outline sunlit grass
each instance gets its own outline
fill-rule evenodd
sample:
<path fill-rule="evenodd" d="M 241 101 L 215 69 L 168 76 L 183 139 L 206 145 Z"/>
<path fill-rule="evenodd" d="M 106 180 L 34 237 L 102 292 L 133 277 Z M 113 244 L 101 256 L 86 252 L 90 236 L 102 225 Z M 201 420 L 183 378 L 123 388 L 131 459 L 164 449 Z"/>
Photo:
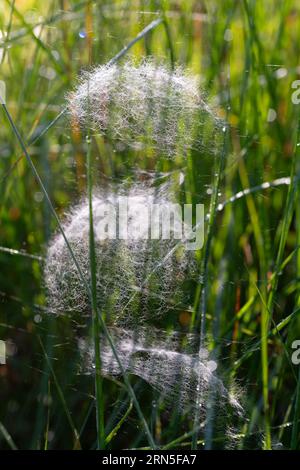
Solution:
<path fill-rule="evenodd" d="M 293 104 L 291 83 L 299 77 L 299 7 L 295 1 L 237 2 L 230 0 L 219 2 L 165 1 L 163 12 L 157 2 L 121 1 L 44 2 L 7 0 L 0 14 L 0 44 L 1 80 L 5 81 L 7 89 L 7 106 L 1 116 L 0 143 L 0 338 L 12 343 L 7 366 L 1 366 L 0 448 L 75 448 L 124 447 L 191 447 L 225 448 L 231 441 L 215 424 L 213 412 L 207 426 L 197 427 L 198 417 L 179 416 L 167 410 L 159 394 L 135 377 L 111 381 L 97 375 L 96 392 L 92 379 L 79 373 L 74 324 L 68 315 L 56 316 L 48 312 L 52 307 L 46 305 L 42 261 L 48 242 L 65 210 L 88 193 L 92 202 L 93 188 L 115 181 L 136 179 L 136 169 L 155 172 L 184 171 L 183 200 L 193 203 L 203 202 L 209 215 L 204 249 L 198 254 L 199 282 L 191 287 L 191 305 L 183 315 L 174 313 L 172 328 L 198 331 L 208 349 L 212 350 L 228 380 L 237 380 L 243 391 L 245 420 L 237 424 L 236 437 L 240 448 L 270 448 L 280 443 L 286 448 L 299 448 L 300 390 L 298 369 L 291 361 L 293 339 L 300 339 L 299 316 L 299 166 L 298 106 Z M 204 148 L 188 149 L 187 154 L 157 161 L 152 151 L 142 152 L 136 149 L 115 149 L 109 139 L 93 134 L 86 139 L 85 131 L 69 123 L 65 115 L 65 96 L 74 86 L 80 70 L 91 64 L 105 64 L 115 57 L 123 62 L 127 56 L 136 60 L 149 56 L 174 66 L 178 64 L 201 76 L 201 84 L 218 115 L 225 123 L 224 141 L 214 158 L 209 139 Z M 93 283 L 87 287 L 93 299 L 96 272 L 93 239 L 91 234 L 90 263 Z M 94 297 L 94 340 L 97 345 L 99 314 Z M 141 37 L 136 35 L 155 19 L 152 30 Z M 271 182 L 289 176 L 288 184 Z M 95 395 L 98 407 L 97 420 L 94 405 Z"/>

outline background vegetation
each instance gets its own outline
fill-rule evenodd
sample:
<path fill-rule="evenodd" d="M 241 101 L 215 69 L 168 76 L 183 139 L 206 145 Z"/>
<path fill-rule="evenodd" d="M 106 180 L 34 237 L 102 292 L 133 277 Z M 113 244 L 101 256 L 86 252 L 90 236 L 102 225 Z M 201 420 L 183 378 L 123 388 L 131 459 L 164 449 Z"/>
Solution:
<path fill-rule="evenodd" d="M 292 103 L 292 82 L 300 77 L 300 8 L 296 0 L 223 0 L 193 0 L 71 1 L 1 0 L 0 19 L 0 78 L 7 86 L 7 108 L 23 139 L 59 216 L 87 191 L 86 137 L 69 125 L 64 117 L 56 120 L 64 105 L 65 94 L 73 87 L 79 72 L 90 64 L 103 64 L 109 61 L 149 23 L 159 17 L 164 20 L 129 49 L 130 56 L 138 59 L 147 56 L 173 64 L 180 64 L 201 76 L 203 88 L 216 105 L 218 113 L 231 125 L 217 158 L 212 158 L 210 149 L 192 152 L 184 162 L 186 175 L 185 194 L 187 202 L 204 202 L 213 223 L 207 226 L 206 247 L 201 251 L 203 276 L 192 293 L 194 300 L 191 310 L 174 316 L 174 327 L 188 329 L 195 313 L 195 326 L 199 329 L 199 294 L 206 295 L 205 312 L 209 348 L 215 350 L 223 369 L 244 388 L 245 420 L 238 426 L 239 448 L 299 448 L 300 390 L 300 369 L 291 362 L 292 342 L 300 337 L 299 309 L 300 305 L 300 208 L 298 192 L 299 156 L 297 152 L 299 107 Z M 56 318 L 47 311 L 43 286 L 42 263 L 48 241 L 57 225 L 3 109 L 0 121 L 0 338 L 7 342 L 9 356 L 6 365 L 0 366 L 0 448 L 95 448 L 97 442 L 93 378 L 78 373 L 78 362 L 72 321 L 66 317 Z M 135 179 L 135 169 L 170 171 L 182 168 L 182 159 L 157 161 L 136 151 L 116 150 L 100 136 L 92 138 L 93 182 L 99 186 L 108 180 Z M 106 436 L 119 423 L 120 427 L 107 444 L 110 448 L 140 447 L 149 445 L 139 419 L 121 382 L 114 382 L 104 379 L 104 394 Z M 175 448 L 191 446 L 193 423 L 186 417 L 173 419 L 150 387 L 132 377 L 141 406 L 157 445 Z M 229 443 L 222 433 L 214 429 L 210 447 L 224 448 Z M 227 204 L 221 212 L 215 206 L 245 189 L 254 188 L 250 193 Z M 292 184 L 260 185 L 290 176 Z M 199 435 L 199 446 L 207 438 Z"/>

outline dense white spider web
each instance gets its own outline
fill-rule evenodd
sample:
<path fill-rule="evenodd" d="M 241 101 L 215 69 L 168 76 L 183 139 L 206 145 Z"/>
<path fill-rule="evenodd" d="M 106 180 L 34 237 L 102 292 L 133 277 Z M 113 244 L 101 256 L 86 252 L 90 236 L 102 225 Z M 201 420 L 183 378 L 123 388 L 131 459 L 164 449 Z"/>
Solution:
<path fill-rule="evenodd" d="M 196 280 L 197 266 L 194 254 L 174 238 L 157 240 L 131 237 L 127 240 L 98 238 L 96 226 L 103 221 L 103 204 L 116 202 L 125 195 L 133 215 L 128 221 L 128 233 L 132 232 L 137 224 L 143 227 L 143 217 L 137 220 L 135 208 L 139 204 L 158 204 L 166 206 L 175 201 L 178 194 L 170 183 L 159 186 L 141 182 L 129 185 L 122 184 L 93 192 L 93 210 L 95 237 L 95 257 L 97 277 L 96 289 L 97 307 L 104 317 L 115 344 L 117 354 L 126 373 L 138 376 L 157 390 L 169 403 L 173 401 L 181 412 L 193 411 L 198 405 L 204 418 L 210 395 L 216 396 L 225 407 L 229 406 L 239 415 L 242 411 L 242 406 L 217 375 L 217 363 L 209 358 L 209 354 L 199 342 L 197 335 L 181 335 L 170 321 L 176 310 L 190 310 L 191 283 L 186 290 L 186 284 Z M 139 66 L 130 61 L 120 65 L 100 66 L 83 74 L 76 89 L 68 95 L 68 109 L 73 123 L 107 136 L 118 150 L 120 145 L 151 151 L 154 156 L 172 158 L 186 155 L 191 150 L 204 148 L 206 155 L 217 152 L 217 140 L 222 123 L 205 100 L 197 78 L 178 67 L 173 70 L 145 59 Z M 44 274 L 49 306 L 56 312 L 63 314 L 70 312 L 79 324 L 87 324 L 91 316 L 89 298 L 62 235 L 57 233 L 49 244 Z M 89 201 L 85 199 L 70 210 L 63 225 L 63 229 L 82 271 L 90 283 L 89 238 Z M 119 364 L 105 336 L 100 339 L 102 375 L 113 377 L 121 375 Z M 80 336 L 78 344 L 82 359 L 82 373 L 94 373 L 94 350 L 89 335 Z"/>
<path fill-rule="evenodd" d="M 118 354 L 127 373 L 135 375 L 143 379 L 155 389 L 159 391 L 163 399 L 182 413 L 186 412 L 194 413 L 196 405 L 201 407 L 200 417 L 205 419 L 205 414 L 212 395 L 222 402 L 223 409 L 229 405 L 232 411 L 238 415 L 243 415 L 243 409 L 233 389 L 229 391 L 216 373 L 217 362 L 211 359 L 207 350 L 203 348 L 199 349 L 199 339 L 197 334 L 185 334 L 174 331 L 169 332 L 149 326 L 130 329 L 111 328 L 110 332 L 114 340 Z M 121 372 L 110 346 L 104 336 L 101 341 L 101 365 L 103 375 L 109 377 L 120 376 Z M 83 339 L 79 339 L 79 346 L 83 359 L 82 371 L 86 373 L 94 373 L 94 358 L 93 347 Z M 197 402 L 197 393 L 201 393 L 200 406 Z"/>
<path fill-rule="evenodd" d="M 114 239 L 99 240 L 95 229 L 95 252 L 97 271 L 97 306 L 107 322 L 119 358 L 126 373 L 138 376 L 160 392 L 167 402 L 174 404 L 182 412 L 195 410 L 196 403 L 201 409 L 200 416 L 204 416 L 209 397 L 213 394 L 225 407 L 229 407 L 238 415 L 242 413 L 242 408 L 233 391 L 227 388 L 217 374 L 217 363 L 209 357 L 208 351 L 203 347 L 199 348 L 199 336 L 195 334 L 184 334 L 170 329 L 170 323 L 167 332 L 164 321 L 175 316 L 173 311 L 190 309 L 189 299 L 185 292 L 185 283 L 195 279 L 196 269 L 195 253 L 186 249 L 185 243 L 173 238 L 162 240 L 143 239 L 143 236 L 126 240 Z M 71 313 L 78 323 L 87 324 L 91 316 L 89 299 L 62 235 L 56 234 L 49 245 L 45 268 L 45 278 L 49 307 L 59 314 Z M 169 183 L 157 188 L 151 184 L 135 183 L 128 188 L 125 184 L 96 194 L 93 201 L 94 228 L 100 222 L 104 203 L 117 203 L 121 194 L 127 196 L 129 213 L 135 214 L 137 204 L 155 203 L 165 206 L 174 200 L 175 194 Z M 62 226 L 80 266 L 90 283 L 89 248 L 89 208 L 87 199 L 71 209 Z M 100 340 L 102 374 L 110 378 L 121 376 L 121 371 L 115 356 L 106 338 L 102 336 Z M 94 374 L 94 349 L 88 336 L 81 335 L 77 343 L 81 354 L 81 373 Z M 133 217 L 128 219 L 128 233 L 132 233 L 137 220 Z M 143 228 L 143 216 L 138 222 Z"/>
<path fill-rule="evenodd" d="M 68 109 L 74 122 L 78 123 L 83 127 L 107 135 L 115 144 L 119 143 L 136 148 L 152 149 L 153 153 L 170 158 L 175 158 L 177 154 L 184 157 L 190 148 L 205 148 L 205 152 L 213 152 L 215 148 L 213 142 L 222 123 L 206 102 L 199 85 L 199 79 L 178 67 L 171 71 L 167 66 L 155 64 L 152 60 L 146 60 L 138 65 L 126 61 L 123 65 L 99 66 L 83 74 L 78 86 L 74 91 L 68 95 Z"/>
<path fill-rule="evenodd" d="M 129 190 L 123 185 L 119 185 L 119 189 L 95 192 L 93 199 L 93 210 L 97 273 L 97 299 L 99 310 L 106 312 L 108 322 L 118 326 L 125 326 L 141 324 L 146 320 L 152 320 L 166 314 L 170 307 L 184 307 L 184 292 L 182 288 L 186 279 L 190 279 L 195 271 L 194 252 L 186 250 L 183 242 L 174 239 L 174 225 L 170 225 L 170 239 L 159 239 L 143 238 L 148 226 L 148 220 L 140 209 L 154 203 L 162 207 L 172 205 L 172 200 L 168 199 L 168 185 L 158 188 L 135 183 Z M 89 299 L 63 237 L 60 232 L 54 237 L 49 245 L 45 271 L 45 280 L 51 306 L 57 312 L 75 311 L 84 314 L 89 312 Z M 63 225 L 64 231 L 83 272 L 89 277 L 89 202 L 85 199 L 80 204 L 70 210 Z M 128 203 L 128 240 L 116 238 L 103 240 L 99 234 L 98 228 L 103 222 L 104 207 L 108 204 L 117 208 L 119 201 L 126 196 Z M 139 230 L 135 232 L 137 225 Z"/>
<path fill-rule="evenodd" d="M 219 413 L 224 415 L 229 411 L 240 418 L 243 414 L 239 390 L 223 376 L 219 361 L 203 345 L 199 346 L 199 335 L 180 331 L 178 312 L 191 311 L 193 288 L 198 281 L 198 269 L 194 254 L 173 237 L 163 240 L 147 240 L 142 237 L 126 240 L 100 240 L 96 228 L 101 221 L 102 208 L 107 202 L 115 204 L 121 196 L 127 196 L 132 214 L 139 203 L 167 205 L 177 201 L 179 190 L 173 188 L 171 183 L 157 185 L 154 177 L 149 182 L 113 185 L 94 190 L 93 207 L 95 234 L 95 256 L 97 275 L 96 295 L 98 309 L 105 319 L 119 358 L 126 373 L 139 378 L 157 392 L 168 407 L 183 415 L 194 416 L 196 406 L 200 407 L 199 418 L 205 419 L 213 401 Z M 74 122 L 107 136 L 118 151 L 119 144 L 139 149 L 150 149 L 155 156 L 173 158 L 187 154 L 189 150 L 205 148 L 205 155 L 216 154 L 218 133 L 222 123 L 205 101 L 197 79 L 177 67 L 173 71 L 148 59 L 138 66 L 130 62 L 120 66 L 102 66 L 84 74 L 76 90 L 68 96 L 68 108 Z M 47 296 L 47 312 L 58 322 L 67 317 L 71 318 L 74 328 L 75 344 L 72 336 L 56 347 L 67 349 L 69 344 L 73 352 L 80 356 L 77 365 L 82 375 L 95 375 L 94 350 L 90 329 L 91 309 L 88 295 L 61 232 L 56 234 L 50 239 L 44 265 L 44 279 Z M 87 198 L 83 198 L 81 202 L 68 210 L 63 222 L 63 229 L 82 271 L 90 284 L 89 231 L 89 207 Z M 110 379 L 122 378 L 120 367 L 105 336 L 101 334 L 100 341 L 102 375 Z M 137 221 L 134 216 L 129 221 L 129 233 Z M 37 324 L 43 321 L 44 312 L 35 316 Z M 138 222 L 143 225 L 143 218 Z"/>

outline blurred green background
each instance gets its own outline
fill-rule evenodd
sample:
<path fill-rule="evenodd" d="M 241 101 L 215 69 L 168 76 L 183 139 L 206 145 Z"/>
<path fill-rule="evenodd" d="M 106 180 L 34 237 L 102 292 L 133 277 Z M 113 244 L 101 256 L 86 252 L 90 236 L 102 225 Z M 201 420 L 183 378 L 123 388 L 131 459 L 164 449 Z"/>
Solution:
<path fill-rule="evenodd" d="M 183 169 L 187 172 L 184 189 L 187 202 L 204 202 L 208 213 L 212 194 L 216 194 L 219 204 L 245 188 L 257 188 L 249 195 L 236 199 L 216 215 L 210 242 L 199 256 L 207 255 L 205 286 L 208 298 L 206 312 L 209 349 L 217 348 L 223 370 L 244 389 L 245 419 L 237 424 L 239 448 L 300 448 L 299 435 L 300 403 L 299 367 L 291 362 L 293 340 L 300 339 L 299 307 L 300 303 L 300 209 L 297 179 L 292 185 L 280 184 L 273 188 L 256 187 L 283 177 L 299 176 L 299 157 L 296 151 L 299 106 L 292 103 L 292 83 L 300 77 L 300 6 L 296 0 L 236 1 L 151 0 L 129 1 L 57 1 L 1 0 L 0 19 L 0 79 L 6 83 L 6 103 L 59 215 L 86 193 L 86 155 L 85 136 L 62 116 L 36 142 L 32 143 L 53 121 L 64 107 L 66 93 L 74 87 L 79 72 L 90 64 L 105 64 L 155 18 L 161 17 L 165 20 L 131 48 L 129 56 L 139 60 L 149 55 L 158 61 L 180 65 L 199 75 L 207 97 L 230 126 L 228 138 L 215 159 L 211 157 L 211 149 L 191 152 L 185 159 L 155 161 L 136 150 L 115 150 L 110 142 L 98 136 L 93 138 L 92 147 L 95 184 L 135 177 L 136 169 L 167 171 Z M 96 440 L 93 378 L 79 373 L 72 319 L 61 317 L 57 318 L 47 312 L 42 272 L 42 263 L 48 240 L 57 228 L 46 202 L 4 113 L 1 110 L 0 142 L 0 339 L 7 341 L 7 365 L 0 365 L 0 448 L 50 449 L 79 447 L 75 437 L 79 431 L 81 448 L 94 448 Z M 186 417 L 173 419 L 151 388 L 133 378 L 142 408 L 158 445 L 174 448 L 190 448 L 192 421 Z M 122 384 L 104 379 L 107 435 L 128 410 L 129 400 Z M 111 448 L 148 446 L 138 416 L 132 409 L 109 444 Z M 212 448 L 224 448 L 238 439 L 224 438 L 224 431 L 213 430 Z M 181 312 L 173 325 L 187 331 L 192 312 Z M 197 308 L 201 287 L 192 292 Z M 219 167 L 222 152 L 225 164 Z M 205 435 L 199 437 L 202 445 Z"/>

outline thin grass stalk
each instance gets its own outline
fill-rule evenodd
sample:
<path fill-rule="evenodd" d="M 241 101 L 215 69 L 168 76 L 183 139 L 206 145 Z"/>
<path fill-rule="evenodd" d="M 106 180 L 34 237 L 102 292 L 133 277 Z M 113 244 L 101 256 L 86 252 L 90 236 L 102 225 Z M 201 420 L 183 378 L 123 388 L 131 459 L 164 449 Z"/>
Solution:
<path fill-rule="evenodd" d="M 200 330 L 200 350 L 204 345 L 206 330 L 206 318 L 207 302 L 208 288 L 207 284 L 208 274 L 208 263 L 210 254 L 210 250 L 213 236 L 213 230 L 217 211 L 219 187 L 220 187 L 221 175 L 223 170 L 225 158 L 227 150 L 228 140 L 228 127 L 225 125 L 224 132 L 223 145 L 221 155 L 219 159 L 218 164 L 213 192 L 210 204 L 207 234 L 207 238 L 205 246 L 200 275 L 203 283 L 201 291 L 201 297 L 199 307 L 200 319 L 201 323 Z M 193 426 L 195 431 L 192 438 L 192 448 L 193 450 L 197 449 L 198 431 L 199 426 L 198 423 L 200 415 L 199 408 L 201 395 L 201 391 L 198 384 L 197 393 L 196 409 Z"/>
<path fill-rule="evenodd" d="M 270 409 L 269 402 L 269 370 L 268 347 L 268 334 L 270 323 L 269 309 L 267 307 L 267 288 L 266 284 L 260 294 L 262 303 L 261 310 L 260 337 L 261 335 L 261 373 L 264 415 L 264 427 L 265 431 L 264 448 L 268 451 L 271 447 Z M 252 226 L 254 237 L 259 259 L 259 271 L 261 279 L 266 279 L 267 275 L 265 250 L 266 252 L 265 240 L 260 227 L 260 222 L 262 210 L 262 206 L 260 204 L 258 211 L 251 195 L 246 200 L 248 210 Z M 250 43 L 256 45 L 258 52 L 259 60 L 259 64 L 265 64 L 264 54 L 255 23 L 253 13 L 250 9 L 247 0 L 243 0 L 243 6 L 249 27 Z M 243 160 L 241 160 L 239 166 L 239 172 L 241 181 L 244 187 L 249 186 L 249 180 L 247 170 Z M 275 106 L 276 98 L 271 76 L 266 68 L 266 78 L 269 91 Z M 252 50 L 252 54 L 249 54 L 249 61 L 251 66 L 251 61 L 256 62 Z M 258 106 L 256 93 L 253 98 L 255 107 Z M 259 121 L 256 122 L 258 136 L 261 132 L 259 126 Z M 263 168 L 262 163 L 259 159 L 261 173 L 263 173 Z M 282 131 L 279 128 L 279 133 Z"/>
<path fill-rule="evenodd" d="M 300 368 L 298 365 L 298 377 L 296 390 L 296 394 L 294 408 L 294 414 L 292 431 L 291 442 L 291 449 L 294 450 L 299 449 L 299 430 L 300 408 Z M 296 207 L 296 232 L 298 251 L 297 250 L 296 264 L 297 278 L 300 279 L 300 252 L 299 248 L 300 244 L 300 208 L 299 203 Z M 297 295 L 296 304 L 299 309 L 300 307 L 300 286 L 297 290 Z M 296 180 L 299 176 L 300 168 L 300 164 L 298 161 L 296 167 Z"/>
<path fill-rule="evenodd" d="M 50 407 L 48 407 L 47 416 L 46 427 L 44 435 L 45 437 L 44 446 L 44 450 L 48 450 L 49 435 L 50 419 Z M 50 380 L 48 380 L 48 396 L 50 396 Z M 79 433 L 79 437 L 80 439 L 80 435 Z"/>
<path fill-rule="evenodd" d="M 162 18 L 158 18 L 145 27 L 135 38 L 131 41 L 115 56 L 107 63 L 108 67 L 113 65 L 131 49 L 133 45 L 134 45 L 140 40 L 144 37 L 152 30 L 162 23 L 163 19 Z"/>
<path fill-rule="evenodd" d="M 105 449 L 105 413 L 104 404 L 103 381 L 101 371 L 101 357 L 100 344 L 101 330 L 99 320 L 100 311 L 97 307 L 97 268 L 93 217 L 93 188 L 92 165 L 92 151 L 90 131 L 91 126 L 89 124 L 88 129 L 88 133 L 86 137 L 87 149 L 87 186 L 89 210 L 89 260 L 91 284 L 90 287 L 91 293 L 92 326 L 95 360 L 95 392 L 96 414 L 97 444 L 97 449 L 101 450 Z M 87 2 L 86 20 L 87 44 L 89 65 L 91 66 L 92 54 L 92 45 L 93 29 L 91 13 L 91 3 Z M 88 83 L 88 107 L 90 106 L 89 93 L 89 80 Z"/>
<path fill-rule="evenodd" d="M 12 2 L 10 10 L 10 15 L 8 24 L 6 32 L 5 44 L 3 54 L 1 60 L 1 65 L 3 64 L 6 57 L 7 49 L 7 42 L 8 42 L 11 31 L 12 26 L 13 14 L 14 9 L 15 5 L 15 0 L 12 0 Z"/>
<path fill-rule="evenodd" d="M 200 287 L 200 301 L 198 311 L 200 314 L 200 334 L 199 355 L 202 348 L 203 348 L 206 334 L 206 318 L 208 289 L 208 264 L 213 236 L 213 231 L 217 214 L 219 189 L 225 161 L 226 155 L 228 148 L 229 128 L 227 124 L 223 128 L 223 141 L 221 153 L 215 174 L 213 192 L 210 202 L 209 215 L 207 233 L 207 237 L 204 249 L 204 254 L 201 265 L 200 279 L 202 283 Z M 198 385 L 196 391 L 197 395 L 195 413 L 193 425 L 194 434 L 193 433 L 191 446 L 192 450 L 196 450 L 198 445 L 198 423 L 200 416 L 200 410 L 199 410 L 201 399 L 200 380 L 198 380 Z M 226 113 L 226 118 L 228 118 L 228 113 L 230 106 L 229 86 L 228 89 L 228 97 Z M 191 322 L 191 327 L 194 323 L 195 319 L 195 311 L 194 311 Z M 230 68 L 227 69 L 227 79 L 230 80 Z"/>
<path fill-rule="evenodd" d="M 105 449 L 105 434 L 104 415 L 103 382 L 101 372 L 101 364 L 100 341 L 101 332 L 100 328 L 98 315 L 101 315 L 97 307 L 97 278 L 96 274 L 97 270 L 96 264 L 95 241 L 94 236 L 93 213 L 92 195 L 93 191 L 91 153 L 91 140 L 89 134 L 86 139 L 87 145 L 87 162 L 88 184 L 89 216 L 89 246 L 90 268 L 91 282 L 92 306 L 91 304 L 92 312 L 93 336 L 95 356 L 95 387 L 96 409 L 97 437 L 97 443 L 98 449 Z"/>
<path fill-rule="evenodd" d="M 268 308 L 272 315 L 273 312 L 274 302 L 274 298 L 277 288 L 283 260 L 285 246 L 286 244 L 289 228 L 291 223 L 294 210 L 294 205 L 296 200 L 298 187 L 298 178 L 295 178 L 297 162 L 300 162 L 300 145 L 299 141 L 300 137 L 300 119 L 299 117 L 296 136 L 296 140 L 291 169 L 290 180 L 284 213 L 281 230 L 281 233 L 274 271 L 272 277 L 271 284 L 271 288 L 268 300 Z"/>
<path fill-rule="evenodd" d="M 40 336 L 38 334 L 38 339 L 45 358 L 49 369 L 53 378 L 57 391 L 67 418 L 69 424 L 74 436 L 74 449 L 80 449 L 81 447 L 79 434 L 73 421 L 71 414 L 69 410 L 62 390 L 59 384 L 57 377 L 53 368 L 49 357 Z"/>
<path fill-rule="evenodd" d="M 277 290 L 282 263 L 289 230 L 291 224 L 294 211 L 295 201 L 297 200 L 298 184 L 295 177 L 297 165 L 299 161 L 300 157 L 299 138 L 300 140 L 300 119 L 298 119 L 298 126 L 296 135 L 296 139 L 291 169 L 290 180 L 284 213 L 278 250 L 276 259 L 275 268 L 271 281 L 271 288 L 269 293 L 267 306 L 269 314 L 268 317 L 268 324 L 272 321 L 275 301 L 275 294 Z M 295 416 L 297 417 L 300 412 L 299 409 L 300 397 L 299 384 L 300 374 L 298 379 L 295 403 Z M 266 442 L 266 448 L 271 449 L 271 435 L 268 442 Z M 296 436 L 293 434 L 292 439 L 293 445 L 295 445 Z M 298 427 L 296 418 L 295 430 Z M 294 429 L 293 425 L 293 433 L 297 433 Z M 266 325 L 267 329 L 268 325 Z"/>
<path fill-rule="evenodd" d="M 166 11 L 165 2 L 163 2 L 161 7 L 162 17 L 162 22 L 165 30 L 167 41 L 170 58 L 170 61 L 172 69 L 174 69 L 176 60 L 175 57 L 175 51 L 173 45 L 172 36 L 168 20 L 166 15 Z"/>
<path fill-rule="evenodd" d="M 6 442 L 11 450 L 18 450 L 18 449 L 10 434 L 5 427 L 1 421 L 0 422 L 0 432 L 3 436 Z"/>

